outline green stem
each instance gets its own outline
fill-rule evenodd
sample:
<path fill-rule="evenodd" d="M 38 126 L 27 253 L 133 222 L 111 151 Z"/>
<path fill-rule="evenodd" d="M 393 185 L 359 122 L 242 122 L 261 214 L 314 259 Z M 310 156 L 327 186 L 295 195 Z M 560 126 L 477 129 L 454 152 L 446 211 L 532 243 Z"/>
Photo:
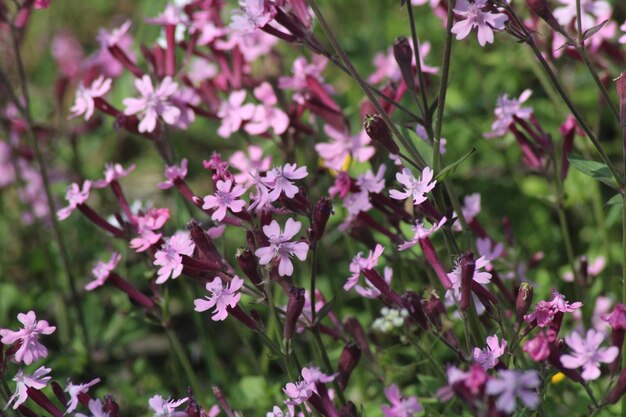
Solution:
<path fill-rule="evenodd" d="M 179 361 L 187 377 L 196 398 L 204 398 L 204 392 L 195 373 L 178 337 L 171 327 L 165 325 L 164 327 L 167 337 L 171 347 Z"/>
<path fill-rule="evenodd" d="M 334 369 L 331 364 L 329 357 L 320 335 L 319 330 L 316 325 L 311 330 L 312 334 L 313 332 L 316 347 L 321 358 L 325 369 L 325 372 L 330 375 L 334 373 Z M 335 391 L 342 405 L 346 403 L 343 391 L 336 380 L 332 382 L 335 390 Z"/>

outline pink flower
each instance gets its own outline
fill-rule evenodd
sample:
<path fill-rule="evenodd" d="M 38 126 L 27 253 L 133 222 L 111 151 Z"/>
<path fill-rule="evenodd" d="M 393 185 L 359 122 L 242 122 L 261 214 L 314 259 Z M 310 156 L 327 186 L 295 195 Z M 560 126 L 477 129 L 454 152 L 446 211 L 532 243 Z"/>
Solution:
<path fill-rule="evenodd" d="M 266 412 L 266 417 L 294 417 L 294 411 L 290 405 L 289 409 L 285 414 L 278 406 L 274 406 L 271 412 Z"/>
<path fill-rule="evenodd" d="M 145 215 L 136 217 L 138 232 L 139 236 L 131 240 L 130 246 L 138 252 L 145 251 L 160 240 L 163 234 L 159 233 L 155 233 L 155 231 L 163 227 L 170 216 L 169 210 L 164 208 L 150 208 Z"/>
<path fill-rule="evenodd" d="M 366 280 L 367 287 L 364 287 L 358 284 L 354 286 L 355 291 L 360 295 L 365 298 L 373 299 L 379 297 L 381 293 L 377 288 L 373 286 L 369 280 Z M 388 267 L 384 267 L 384 280 L 386 284 L 390 286 L 391 284 L 393 272 L 392 268 Z"/>
<path fill-rule="evenodd" d="M 597 379 L 601 374 L 599 367 L 601 363 L 611 363 L 616 359 L 619 353 L 619 349 L 615 346 L 604 348 L 599 348 L 604 339 L 604 334 L 593 329 L 589 329 L 584 340 L 578 332 L 574 332 L 564 338 L 567 344 L 574 353 L 562 355 L 560 359 L 564 367 L 570 369 L 575 369 L 582 366 L 583 370 L 581 375 L 583 379 L 588 381 Z"/>
<path fill-rule="evenodd" d="M 554 329 L 548 329 L 546 332 L 542 331 L 538 333 L 536 337 L 527 341 L 524 346 L 522 350 L 530 356 L 532 360 L 537 362 L 545 360 L 549 357 L 550 349 L 550 344 L 556 340 L 557 334 Z"/>
<path fill-rule="evenodd" d="M 580 0 L 581 16 L 582 29 L 586 30 L 596 25 L 596 18 L 601 16 L 604 17 L 610 17 L 612 12 L 612 8 L 609 3 L 603 0 Z M 554 16 L 561 25 L 566 26 L 573 22 L 577 14 L 577 5 L 576 0 L 558 0 L 563 6 L 555 8 L 553 14 Z"/>
<path fill-rule="evenodd" d="M 304 104 L 308 93 L 308 86 L 307 77 L 311 77 L 321 84 L 327 93 L 331 94 L 333 90 L 331 86 L 324 83 L 322 73 L 328 62 L 328 58 L 315 54 L 310 65 L 304 57 L 299 57 L 294 60 L 292 69 L 293 77 L 279 77 L 279 88 L 284 89 L 289 89 L 294 90 L 293 100 L 300 104 Z"/>
<path fill-rule="evenodd" d="M 91 415 L 87 415 L 80 413 L 76 413 L 76 417 L 109 417 L 109 412 L 104 410 L 102 402 L 98 399 L 90 399 L 88 403 L 88 407 Z"/>
<path fill-rule="evenodd" d="M 330 143 L 320 143 L 314 146 L 327 167 L 335 170 L 339 170 L 343 169 L 347 159 L 351 156 L 359 162 L 366 162 L 374 155 L 375 149 L 370 146 L 366 146 L 372 141 L 364 130 L 352 137 L 347 130 L 340 131 L 329 125 L 324 125 L 324 132 L 333 141 Z"/>
<path fill-rule="evenodd" d="M 145 22 L 150 24 L 165 25 L 170 25 L 187 24 L 187 16 L 183 13 L 182 8 L 180 8 L 175 4 L 170 3 L 166 6 L 165 10 L 158 15 L 154 18 L 149 18 L 145 19 Z"/>
<path fill-rule="evenodd" d="M 122 165 L 118 163 L 107 163 L 105 166 L 105 170 L 104 172 L 105 178 L 94 182 L 93 185 L 94 188 L 103 188 L 109 185 L 112 181 L 117 181 L 121 178 L 126 176 L 132 172 L 136 167 L 135 163 L 131 165 L 125 170 Z"/>
<path fill-rule="evenodd" d="M 284 232 L 282 232 L 277 221 L 273 220 L 269 225 L 263 226 L 263 232 L 268 238 L 270 246 L 260 248 L 255 251 L 255 255 L 259 258 L 259 264 L 264 265 L 269 264 L 272 260 L 277 258 L 279 261 L 278 271 L 280 276 L 291 276 L 293 273 L 293 266 L 290 257 L 294 255 L 303 262 L 306 259 L 309 247 L 306 242 L 289 242 L 301 229 L 302 223 L 289 218 L 285 225 Z"/>
<path fill-rule="evenodd" d="M 105 78 L 101 76 L 94 80 L 89 87 L 85 87 L 81 81 L 76 91 L 74 104 L 70 109 L 71 117 L 76 117 L 85 114 L 85 120 L 90 119 L 93 114 L 95 106 L 94 102 L 94 98 L 101 97 L 105 95 L 110 90 L 112 82 L 110 78 Z"/>
<path fill-rule="evenodd" d="M 504 13 L 493 13 L 481 10 L 487 5 L 487 0 L 475 0 L 472 4 L 467 0 L 459 0 L 454 11 L 458 15 L 466 19 L 456 22 L 452 29 L 452 33 L 457 34 L 456 39 L 461 40 L 467 37 L 472 29 L 478 28 L 478 40 L 481 47 L 488 43 L 493 43 L 494 39 L 494 29 L 501 30 L 505 28 L 504 23 L 509 19 Z"/>
<path fill-rule="evenodd" d="M 455 303 L 455 300 L 460 300 L 461 294 L 461 266 L 459 261 L 455 261 L 453 272 L 448 273 L 448 278 L 452 284 L 452 288 L 446 292 L 446 301 L 451 305 Z M 475 269 L 473 277 L 473 281 L 479 284 L 484 285 L 488 284 L 491 280 L 492 274 L 486 271 L 481 271 L 484 267 L 486 270 L 490 263 L 486 258 L 481 257 L 475 260 Z M 477 307 L 483 304 L 476 302 Z"/>
<path fill-rule="evenodd" d="M 533 107 L 522 107 L 522 103 L 526 102 L 533 92 L 529 88 L 523 91 L 518 99 L 510 99 L 507 94 L 500 95 L 497 100 L 497 103 L 494 112 L 496 119 L 491 127 L 491 132 L 484 134 L 486 138 L 500 137 L 505 135 L 510 125 L 514 123 L 514 117 L 522 119 L 527 119 L 533 114 Z"/>
<path fill-rule="evenodd" d="M 207 45 L 211 43 L 216 39 L 228 33 L 226 28 L 216 26 L 216 24 L 212 21 L 213 13 L 209 11 L 200 10 L 193 13 L 190 31 L 193 34 L 199 33 L 197 44 L 201 46 Z"/>
<path fill-rule="evenodd" d="M 437 224 L 433 224 L 430 228 L 426 228 L 423 222 L 418 219 L 413 226 L 414 235 L 412 239 L 399 246 L 398 249 L 401 251 L 406 250 L 416 245 L 421 240 L 427 238 L 442 227 L 446 222 L 448 218 L 444 217 Z"/>
<path fill-rule="evenodd" d="M 497 243 L 493 241 L 488 237 L 483 238 L 477 238 L 476 243 L 477 250 L 480 256 L 485 258 L 491 262 L 492 261 L 502 256 L 504 252 L 504 245 L 501 243 Z"/>
<path fill-rule="evenodd" d="M 175 409 L 186 402 L 187 402 L 188 398 L 183 398 L 179 400 L 166 400 L 159 395 L 153 395 L 149 400 L 149 404 L 150 408 L 154 411 L 154 417 L 184 417 L 188 414 L 183 411 L 176 411 Z"/>
<path fill-rule="evenodd" d="M 51 3 L 51 0 L 35 0 L 34 4 L 34 8 L 37 9 L 45 9 L 49 7 Z"/>
<path fill-rule="evenodd" d="M 187 168 L 188 162 L 186 158 L 181 160 L 180 166 L 174 165 L 170 166 L 166 166 L 165 173 L 166 181 L 159 183 L 158 187 L 163 190 L 168 189 L 174 186 L 176 180 L 180 181 L 185 179 L 187 175 Z"/>
<path fill-rule="evenodd" d="M 241 278 L 234 276 L 231 282 L 225 286 L 219 277 L 215 277 L 214 280 L 206 284 L 206 290 L 211 294 L 204 297 L 207 299 L 198 299 L 194 300 L 195 307 L 195 311 L 202 312 L 212 308 L 216 308 L 211 320 L 218 321 L 224 321 L 228 315 L 228 308 L 234 308 L 240 300 L 239 290 L 243 286 L 244 282 Z"/>
<path fill-rule="evenodd" d="M 276 201 L 283 192 L 290 199 L 294 197 L 299 191 L 298 187 L 294 185 L 292 181 L 305 178 L 308 174 L 306 166 L 298 168 L 296 164 L 285 164 L 284 168 L 276 167 L 267 173 L 265 177 L 262 181 L 268 187 L 272 189 L 268 194 L 270 201 Z"/>
<path fill-rule="evenodd" d="M 218 116 L 221 120 L 221 124 L 218 130 L 219 135 L 225 138 L 229 137 L 241 127 L 243 121 L 249 120 L 253 117 L 255 110 L 255 106 L 250 103 L 243 105 L 246 97 L 246 91 L 242 90 L 231 92 L 227 101 L 222 102 L 218 112 Z"/>
<path fill-rule="evenodd" d="M 623 44 L 626 44 L 626 34 L 624 35 L 623 35 L 619 38 L 619 42 Z M 626 32 L 626 20 L 622 26 L 620 26 L 620 30 L 623 32 Z"/>
<path fill-rule="evenodd" d="M 325 384 L 331 382 L 336 378 L 337 374 L 327 375 L 321 372 L 319 368 L 312 366 L 308 368 L 306 367 L 302 369 L 301 374 L 302 379 L 294 383 L 288 383 L 283 390 L 291 399 L 284 402 L 289 405 L 296 405 L 301 404 L 311 396 L 312 394 L 317 392 L 315 385 L 316 383 Z"/>
<path fill-rule="evenodd" d="M 100 382 L 100 378 L 96 378 L 91 381 L 87 383 L 74 385 L 68 379 L 68 384 L 64 390 L 69 394 L 70 398 L 67 403 L 66 414 L 74 411 L 78 405 L 79 399 L 79 395 L 88 393 L 90 387 Z"/>
<path fill-rule="evenodd" d="M 240 171 L 240 173 L 234 175 L 234 179 L 238 184 L 251 185 L 252 179 L 250 173 L 254 170 L 261 172 L 267 171 L 270 167 L 272 158 L 269 156 L 263 157 L 263 149 L 259 146 L 251 145 L 247 147 L 248 153 L 248 157 L 241 151 L 237 151 L 229 158 L 229 162 L 232 166 Z"/>
<path fill-rule="evenodd" d="M 8 329 L 0 329 L 1 342 L 6 345 L 13 344 L 19 342 L 20 346 L 14 355 L 15 361 L 27 365 L 47 356 L 48 350 L 39 341 L 40 335 L 50 335 L 56 330 L 56 326 L 50 326 L 46 320 L 37 321 L 35 312 L 31 310 L 27 313 L 21 313 L 17 315 L 18 320 L 23 324 L 23 328 L 19 330 L 15 331 Z"/>
<path fill-rule="evenodd" d="M 480 214 L 481 210 L 481 197 L 479 193 L 474 193 L 464 197 L 464 203 L 462 207 L 462 212 L 465 219 L 468 223 L 472 222 L 474 218 Z M 461 231 L 462 227 L 457 217 L 456 213 L 454 213 L 454 218 L 455 222 L 453 225 L 453 230 L 457 231 Z"/>
<path fill-rule="evenodd" d="M 50 368 L 46 368 L 42 366 L 35 371 L 32 375 L 26 375 L 21 368 L 12 380 L 16 382 L 16 390 L 7 403 L 5 407 L 6 408 L 13 402 L 13 409 L 17 409 L 20 405 L 24 403 L 28 397 L 27 389 L 30 388 L 37 390 L 43 389 L 51 378 L 50 376 L 46 376 L 51 370 Z"/>
<path fill-rule="evenodd" d="M 154 266 L 160 266 L 158 273 L 158 277 L 156 281 L 157 284 L 162 284 L 170 278 L 174 279 L 181 275 L 183 269 L 182 260 L 182 255 L 192 256 L 195 248 L 195 245 L 191 239 L 189 233 L 184 231 L 179 231 L 171 237 L 166 239 L 164 244 L 155 254 Z"/>
<path fill-rule="evenodd" d="M 216 209 L 210 218 L 215 221 L 220 221 L 225 218 L 227 209 L 229 209 L 234 213 L 238 213 L 242 211 L 246 204 L 244 200 L 238 198 L 245 193 L 246 189 L 241 185 L 236 183 L 233 188 L 232 180 L 219 180 L 216 184 L 216 189 L 215 193 L 204 197 L 204 203 L 202 207 L 205 210 L 212 209 Z"/>
<path fill-rule="evenodd" d="M 623 304 L 619 303 L 615 305 L 615 307 L 611 313 L 602 315 L 602 320 L 606 321 L 610 325 L 612 329 L 617 329 L 626 330 L 626 308 Z"/>
<path fill-rule="evenodd" d="M 389 47 L 385 53 L 380 52 L 375 55 L 374 60 L 374 64 L 376 68 L 375 72 L 369 76 L 368 81 L 375 84 L 382 82 L 386 80 L 397 82 L 402 81 L 402 75 L 394 55 L 393 47 Z M 423 72 L 432 74 L 437 73 L 439 69 L 425 64 L 424 59 L 430 53 L 431 47 L 430 43 L 426 41 L 427 42 L 420 42 L 419 53 L 420 51 L 421 67 Z M 415 54 L 413 54 L 412 61 L 412 66 L 416 68 L 416 59 Z M 410 46 L 413 51 L 413 45 L 411 41 Z"/>
<path fill-rule="evenodd" d="M 251 213 L 253 211 L 258 213 L 268 211 L 270 211 L 272 208 L 271 202 L 269 198 L 269 189 L 264 182 L 264 178 L 260 175 L 256 169 L 252 169 L 250 172 L 251 181 L 257 191 L 256 193 L 250 193 L 250 200 L 251 202 L 248 209 Z"/>
<path fill-rule="evenodd" d="M 180 116 L 180 109 L 171 103 L 168 99 L 178 90 L 178 86 L 168 75 L 163 79 L 157 89 L 155 89 L 149 76 L 145 75 L 140 79 L 135 79 L 135 85 L 141 96 L 140 98 L 127 98 L 122 101 L 125 107 L 124 115 L 132 115 L 141 113 L 140 118 L 141 120 L 138 128 L 139 132 L 153 132 L 156 127 L 158 117 L 161 117 L 165 123 L 172 125 L 176 123 Z"/>
<path fill-rule="evenodd" d="M 362 191 L 368 194 L 372 193 L 376 194 L 382 192 L 385 186 L 384 176 L 386 169 L 386 165 L 381 165 L 375 175 L 370 169 L 357 177 L 356 184 Z"/>
<path fill-rule="evenodd" d="M 345 199 L 350 191 L 352 182 L 350 177 L 348 173 L 344 171 L 338 173 L 335 179 L 333 186 L 328 190 L 331 197 L 334 197 L 338 195 L 341 199 Z"/>
<path fill-rule="evenodd" d="M 397 181 L 401 183 L 405 187 L 404 191 L 392 190 L 390 192 L 390 197 L 399 200 L 404 200 L 412 196 L 415 205 L 418 205 L 427 200 L 426 194 L 434 188 L 436 184 L 436 180 L 433 180 L 433 172 L 429 167 L 425 167 L 419 179 L 415 178 L 409 169 L 405 168 L 403 169 L 402 173 L 397 173 L 396 176 Z"/>
<path fill-rule="evenodd" d="M 498 358 L 504 354 L 507 343 L 503 338 L 501 345 L 496 334 L 492 336 L 488 336 L 486 340 L 487 347 L 482 350 L 476 346 L 473 351 L 473 357 L 474 361 L 481 365 L 486 370 L 491 369 L 495 367 L 499 361 Z"/>
<path fill-rule="evenodd" d="M 83 204 L 89 197 L 89 193 L 91 186 L 91 181 L 85 180 L 82 186 L 82 190 L 77 183 L 72 183 L 68 188 L 66 192 L 65 199 L 69 202 L 68 206 L 61 209 L 57 211 L 57 216 L 59 220 L 64 220 L 69 217 L 71 213 L 75 210 L 77 206 Z"/>
<path fill-rule="evenodd" d="M 92 281 L 85 286 L 85 291 L 91 291 L 98 287 L 102 286 L 106 281 L 111 273 L 115 268 L 121 259 L 121 254 L 114 251 L 109 262 L 105 263 L 101 261 L 98 261 L 92 270 L 92 274 L 94 275 L 96 279 Z"/>
<path fill-rule="evenodd" d="M 249 121 L 245 126 L 245 131 L 252 135 L 258 135 L 269 131 L 270 127 L 276 135 L 281 135 L 286 131 L 290 123 L 288 115 L 278 107 L 276 107 L 277 99 L 271 86 L 268 82 L 264 82 L 254 90 L 254 95 L 263 104 L 255 106 L 254 113 Z"/>
<path fill-rule="evenodd" d="M 491 379 L 487 382 L 486 389 L 486 393 L 493 396 L 497 394 L 496 408 L 507 413 L 513 413 L 516 407 L 516 398 L 519 398 L 524 406 L 531 409 L 535 409 L 539 403 L 539 396 L 536 390 L 541 383 L 538 373 L 535 371 L 502 370 L 498 372 L 498 378 Z"/>
<path fill-rule="evenodd" d="M 242 10 L 236 10 L 232 12 L 232 20 L 229 26 L 234 32 L 241 35 L 248 34 L 266 25 L 274 18 L 276 11 L 274 5 L 267 0 L 239 0 L 239 4 Z"/>
<path fill-rule="evenodd" d="M 381 407 L 384 417 L 411 417 L 416 413 L 421 412 L 423 408 L 416 397 L 412 396 L 407 398 L 402 398 L 400 390 L 396 384 L 394 384 L 384 389 L 385 395 L 390 403 L 390 406 L 385 405 Z"/>
<path fill-rule="evenodd" d="M 347 280 L 343 287 L 344 290 L 347 291 L 354 287 L 358 282 L 362 271 L 374 269 L 377 266 L 379 258 L 383 255 L 384 247 L 378 243 L 372 252 L 371 249 L 367 258 L 363 258 L 362 252 L 359 252 L 353 259 L 349 267 L 349 270 L 352 274 Z"/>
<path fill-rule="evenodd" d="M 240 50 L 246 63 L 251 63 L 268 54 L 272 51 L 272 47 L 280 40 L 278 38 L 262 31 L 256 31 L 244 36 L 239 36 L 233 33 L 227 41 L 220 39 L 216 40 L 214 44 L 216 49 L 226 51 L 231 51 L 237 48 Z"/>
<path fill-rule="evenodd" d="M 534 312 L 524 316 L 524 320 L 531 323 L 535 320 L 538 327 L 547 327 L 552 321 L 557 313 L 573 312 L 576 309 L 580 308 L 583 304 L 580 302 L 569 303 L 565 300 L 564 296 L 560 294 L 555 290 L 553 290 L 553 298 L 550 302 L 542 300 L 538 303 Z"/>

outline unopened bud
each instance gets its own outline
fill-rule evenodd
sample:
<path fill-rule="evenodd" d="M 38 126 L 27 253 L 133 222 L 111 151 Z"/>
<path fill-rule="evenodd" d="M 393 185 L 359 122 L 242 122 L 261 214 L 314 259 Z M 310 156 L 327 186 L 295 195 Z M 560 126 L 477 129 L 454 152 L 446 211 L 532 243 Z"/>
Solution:
<path fill-rule="evenodd" d="M 339 416 L 342 417 L 356 417 L 358 416 L 357 409 L 354 403 L 350 401 L 347 401 L 339 410 Z"/>
<path fill-rule="evenodd" d="M 533 287 L 527 282 L 522 282 L 518 291 L 516 302 L 516 323 L 521 324 L 532 303 L 533 297 Z"/>
<path fill-rule="evenodd" d="M 433 291 L 428 299 L 423 304 L 424 310 L 430 322 L 439 330 L 441 330 L 442 326 L 441 316 L 446 314 L 446 308 L 445 306 L 437 294 Z"/>
<path fill-rule="evenodd" d="M 395 59 L 400 69 L 403 78 L 409 90 L 415 90 L 415 80 L 412 67 L 413 59 L 413 51 L 410 45 L 409 40 L 405 37 L 398 37 L 393 44 L 393 51 Z"/>
<path fill-rule="evenodd" d="M 313 215 L 313 222 L 312 226 L 313 230 L 313 240 L 318 241 L 323 236 L 327 222 L 330 216 L 333 212 L 333 206 L 331 200 L 327 197 L 324 196 L 319 199 L 316 205 Z"/>
<path fill-rule="evenodd" d="M 526 4 L 531 11 L 541 18 L 553 29 L 557 32 L 561 30 L 560 25 L 553 15 L 551 11 L 547 0 L 526 0 Z"/>
<path fill-rule="evenodd" d="M 393 139 L 392 134 L 389 127 L 383 118 L 378 114 L 370 114 L 365 117 L 364 126 L 366 132 L 371 139 L 382 146 L 393 155 L 399 154 L 399 148 Z"/>
<path fill-rule="evenodd" d="M 285 318 L 283 338 L 288 339 L 292 339 L 298 319 L 304 307 L 305 301 L 305 289 L 294 287 L 289 290 L 289 295 Z"/>
<path fill-rule="evenodd" d="M 236 415 L 233 410 L 228 403 L 227 399 L 222 391 L 218 386 L 214 385 L 212 388 L 213 393 L 223 411 L 227 414 L 228 417 L 235 417 Z"/>
<path fill-rule="evenodd" d="M 251 250 L 246 248 L 246 249 L 239 250 L 236 256 L 239 265 L 241 269 L 244 273 L 254 284 L 258 286 L 262 285 L 262 279 L 259 273 L 258 268 L 258 259 Z"/>
<path fill-rule="evenodd" d="M 409 313 L 410 317 L 417 322 L 422 329 L 427 330 L 428 328 L 428 320 L 423 309 L 422 304 L 422 299 L 419 294 L 412 291 L 407 291 L 403 297 L 403 304 Z"/>
<path fill-rule="evenodd" d="M 607 398 L 607 401 L 612 404 L 616 404 L 626 391 L 626 368 L 622 369 L 622 370 L 616 385 L 613 389 L 609 394 Z"/>
<path fill-rule="evenodd" d="M 104 411 L 107 413 L 109 417 L 117 417 L 119 414 L 119 406 L 113 398 L 112 396 L 108 395 L 104 398 L 103 412 Z"/>
<path fill-rule="evenodd" d="M 339 385 L 341 389 L 345 389 L 347 385 L 349 379 L 352 372 L 357 365 L 361 355 L 361 350 L 358 345 L 353 343 L 348 343 L 344 348 L 339 359 L 338 374 L 337 380 Z"/>
<path fill-rule="evenodd" d="M 466 252 L 462 257 L 460 264 L 461 268 L 461 293 L 460 306 L 461 310 L 465 311 L 470 307 L 471 303 L 471 293 L 472 285 L 475 269 L 475 261 L 472 252 Z"/>

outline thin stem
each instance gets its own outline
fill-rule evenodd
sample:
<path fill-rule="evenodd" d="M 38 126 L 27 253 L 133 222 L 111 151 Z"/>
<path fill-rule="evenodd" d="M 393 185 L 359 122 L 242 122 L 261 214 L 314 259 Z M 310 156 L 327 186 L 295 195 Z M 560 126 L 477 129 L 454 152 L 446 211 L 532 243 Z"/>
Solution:
<path fill-rule="evenodd" d="M 321 338 L 318 327 L 314 326 L 311 330 L 314 336 L 315 344 L 322 360 L 324 365 L 325 371 L 329 374 L 334 374 L 334 369 L 332 366 L 325 347 Z M 336 393 L 341 403 L 345 405 L 346 401 L 343 391 L 339 386 L 338 382 L 335 380 L 333 384 Z"/>
<path fill-rule="evenodd" d="M 422 106 L 424 110 L 423 118 L 425 126 L 430 136 L 431 132 L 429 127 L 431 123 L 430 118 L 428 100 L 425 88 L 425 77 L 422 69 L 421 62 L 420 44 L 416 32 L 414 17 L 413 12 L 412 2 L 408 2 L 406 3 L 410 27 L 412 40 L 416 63 L 417 72 L 419 83 Z M 419 107 L 419 102 L 415 96 L 415 91 L 412 92 Z"/>
<path fill-rule="evenodd" d="M 315 309 L 316 301 L 316 286 L 317 264 L 317 243 L 313 243 L 312 249 L 311 266 L 310 289 L 311 311 L 311 322 L 315 324 L 316 316 L 316 307 Z"/>
<path fill-rule="evenodd" d="M 203 398 L 203 391 L 197 377 L 194 372 L 190 362 L 175 331 L 170 327 L 164 324 L 164 328 L 169 342 L 187 377 L 188 381 L 194 392 L 196 398 Z"/>

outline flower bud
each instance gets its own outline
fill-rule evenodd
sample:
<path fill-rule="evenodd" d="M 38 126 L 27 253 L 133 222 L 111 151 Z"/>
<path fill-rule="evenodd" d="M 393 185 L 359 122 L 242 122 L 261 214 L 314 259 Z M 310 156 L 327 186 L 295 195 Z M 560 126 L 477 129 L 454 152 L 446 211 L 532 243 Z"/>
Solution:
<path fill-rule="evenodd" d="M 333 212 L 333 206 L 331 200 L 327 197 L 324 196 L 319 199 L 316 205 L 315 209 L 313 213 L 313 221 L 312 225 L 313 231 L 313 238 L 316 242 L 323 236 L 327 222 L 330 216 Z"/>
<path fill-rule="evenodd" d="M 441 330 L 442 326 L 441 315 L 446 315 L 446 310 L 445 306 L 442 302 L 438 295 L 433 291 L 423 305 L 425 313 L 429 320 L 437 329 L 437 330 Z"/>
<path fill-rule="evenodd" d="M 218 403 L 224 412 L 225 412 L 228 417 L 235 417 L 236 414 L 235 414 L 233 410 L 229 405 L 227 400 L 221 389 L 216 385 L 213 385 L 212 388 L 213 393 Z"/>
<path fill-rule="evenodd" d="M 428 321 L 423 309 L 422 304 L 422 299 L 420 295 L 412 291 L 407 291 L 403 297 L 403 304 L 409 313 L 411 318 L 416 321 L 422 329 L 427 330 L 428 328 Z"/>
<path fill-rule="evenodd" d="M 541 18 L 553 29 L 558 32 L 561 28 L 560 25 L 553 15 L 548 4 L 548 0 L 526 0 L 526 4 L 530 10 Z"/>
<path fill-rule="evenodd" d="M 52 390 L 54 394 L 60 403 L 65 404 L 68 402 L 67 396 L 66 395 L 63 389 L 56 381 L 52 381 L 51 384 Z"/>
<path fill-rule="evenodd" d="M 415 80 L 412 67 L 413 57 L 413 51 L 407 38 L 403 36 L 396 39 L 393 44 L 393 49 L 394 57 L 400 69 L 403 78 L 409 90 L 415 90 Z"/>
<path fill-rule="evenodd" d="M 355 317 L 350 317 L 344 321 L 343 326 L 350 335 L 359 345 L 360 349 L 364 354 L 369 361 L 373 361 L 373 356 L 369 348 L 367 336 L 364 329 L 360 323 Z"/>
<path fill-rule="evenodd" d="M 607 397 L 607 401 L 612 404 L 616 404 L 626 391 L 626 368 L 623 369 L 615 386 L 612 390 Z"/>
<path fill-rule="evenodd" d="M 118 417 L 119 413 L 119 406 L 115 401 L 111 395 L 106 395 L 104 398 L 103 410 L 107 413 L 109 417 Z"/>
<path fill-rule="evenodd" d="M 353 343 L 348 343 L 344 348 L 339 359 L 338 374 L 337 380 L 339 385 L 341 389 L 345 389 L 347 385 L 349 379 L 352 372 L 357 365 L 361 355 L 361 350 L 358 345 Z"/>
<path fill-rule="evenodd" d="M 357 409 L 354 403 L 350 401 L 348 401 L 339 409 L 339 413 L 340 417 L 356 417 L 358 416 Z"/>
<path fill-rule="evenodd" d="M 23 405 L 21 405 L 18 407 L 18 411 L 25 417 L 40 417 L 39 415 L 29 408 Z"/>
<path fill-rule="evenodd" d="M 246 248 L 247 249 L 240 249 L 236 256 L 238 263 L 241 269 L 248 278 L 257 286 L 262 286 L 262 279 L 259 273 L 258 268 L 258 259 L 251 250 Z"/>
<path fill-rule="evenodd" d="M 475 261 L 472 253 L 468 251 L 463 255 L 460 263 L 461 269 L 461 293 L 460 306 L 461 310 L 465 311 L 470 307 L 471 303 L 471 293 L 472 285 L 475 269 Z"/>
<path fill-rule="evenodd" d="M 392 134 L 389 127 L 383 118 L 378 114 L 370 114 L 365 117 L 364 126 L 366 132 L 371 139 L 382 146 L 392 154 L 397 155 L 400 151 L 398 146 L 393 139 Z"/>
<path fill-rule="evenodd" d="M 533 287 L 527 282 L 523 282 L 520 286 L 517 296 L 516 301 L 516 322 L 518 325 L 521 324 L 532 303 L 533 295 Z"/>
<path fill-rule="evenodd" d="M 297 321 L 304 307 L 305 301 L 305 290 L 302 288 L 294 287 L 289 290 L 289 295 L 285 318 L 283 337 L 288 340 L 292 338 L 296 327 Z"/>
<path fill-rule="evenodd" d="M 191 395 L 193 393 L 189 392 L 189 402 L 187 407 L 185 411 L 187 415 L 187 417 L 201 417 L 201 409 L 197 402 L 195 400 Z"/>

